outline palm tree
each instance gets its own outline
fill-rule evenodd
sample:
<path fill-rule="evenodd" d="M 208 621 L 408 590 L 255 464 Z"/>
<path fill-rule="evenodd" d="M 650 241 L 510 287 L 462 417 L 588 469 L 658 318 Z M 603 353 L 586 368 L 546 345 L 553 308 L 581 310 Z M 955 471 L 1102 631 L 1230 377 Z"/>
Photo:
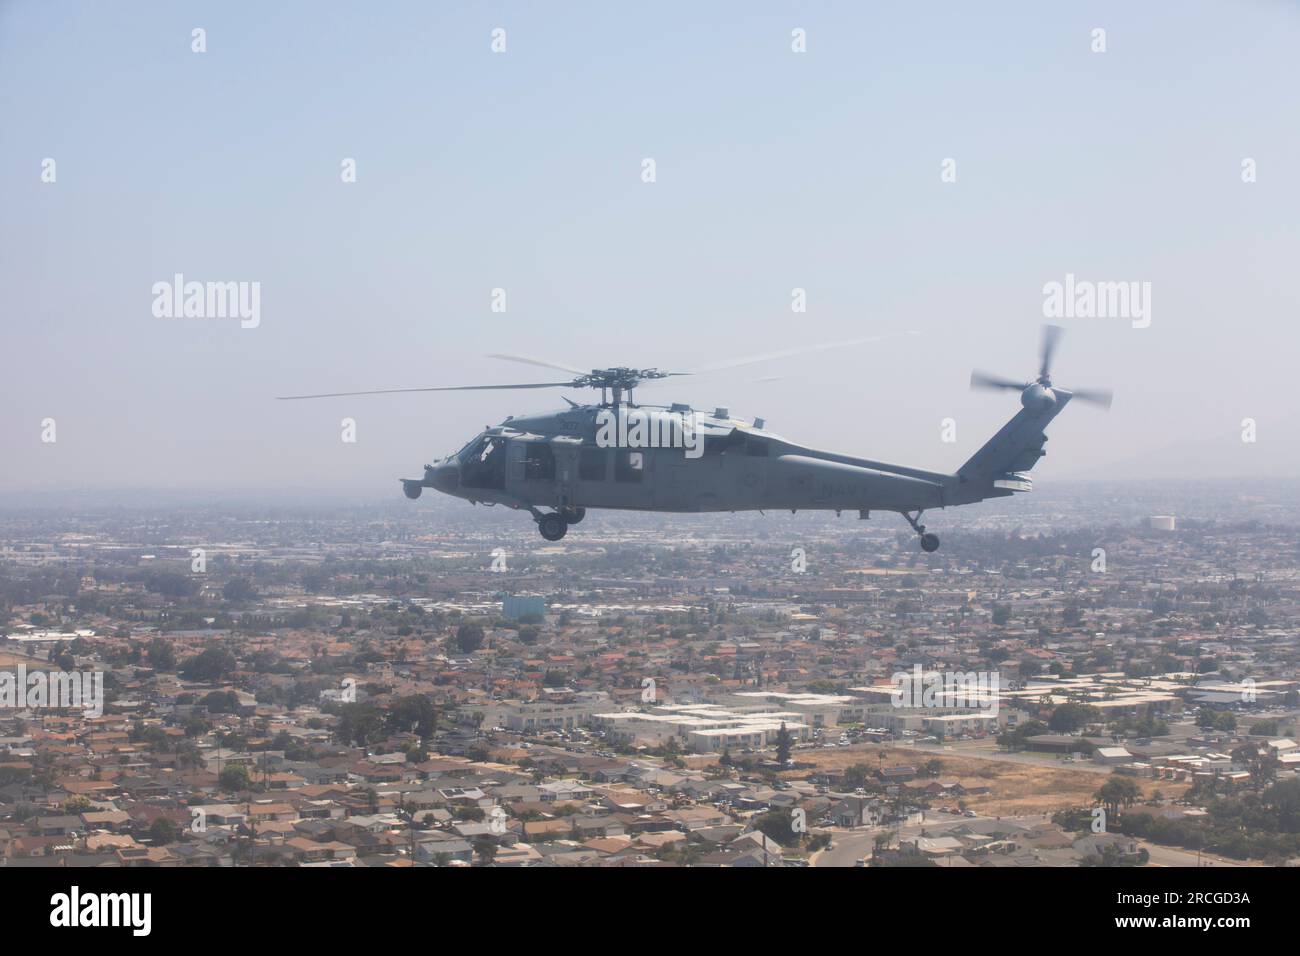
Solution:
<path fill-rule="evenodd" d="M 1121 805 L 1126 808 L 1133 805 L 1141 795 L 1138 786 L 1133 780 L 1117 776 L 1111 776 L 1099 789 L 1093 796 L 1101 802 L 1110 815 L 1117 816 Z"/>

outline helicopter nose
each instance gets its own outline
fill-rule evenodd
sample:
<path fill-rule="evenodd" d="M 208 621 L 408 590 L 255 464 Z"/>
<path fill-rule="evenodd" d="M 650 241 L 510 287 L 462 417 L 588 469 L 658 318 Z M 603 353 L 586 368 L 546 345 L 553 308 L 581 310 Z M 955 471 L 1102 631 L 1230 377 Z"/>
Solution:
<path fill-rule="evenodd" d="M 426 466 L 425 480 L 437 490 L 444 492 L 451 492 L 459 488 L 459 466 L 454 458 L 448 458 L 434 465 Z"/>

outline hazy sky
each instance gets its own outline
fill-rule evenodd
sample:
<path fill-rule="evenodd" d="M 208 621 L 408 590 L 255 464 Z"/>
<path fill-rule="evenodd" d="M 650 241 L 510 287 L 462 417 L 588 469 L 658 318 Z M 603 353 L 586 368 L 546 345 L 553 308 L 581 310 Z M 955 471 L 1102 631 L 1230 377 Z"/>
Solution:
<path fill-rule="evenodd" d="M 915 328 L 922 336 L 794 359 L 639 394 L 763 416 L 778 433 L 818 447 L 952 470 L 1018 408 L 1015 395 L 968 391 L 972 365 L 1017 378 L 1034 375 L 1046 283 L 1066 279 L 1150 282 L 1150 327 L 1122 318 L 1070 318 L 1054 376 L 1059 385 L 1116 389 L 1112 412 L 1074 405 L 1057 420 L 1036 478 L 1300 475 L 1300 415 L 1294 379 L 1300 335 L 1300 7 L 1291 2 L 997 3 L 57 3 L 0 3 L 0 284 L 3 318 L 0 488 L 322 488 L 398 495 L 395 479 L 456 448 L 487 422 L 561 405 L 561 392 L 455 393 L 282 403 L 276 394 L 423 385 L 550 380 L 552 373 L 484 358 L 494 350 L 535 354 L 569 364 L 686 367 L 809 343 Z M 154 317 L 152 286 L 178 273 L 191 280 L 260 282 L 260 322 Z M 340 441 L 342 417 L 357 419 L 357 443 Z M 807 289 L 807 314 L 790 311 L 793 288 Z M 943 418 L 957 420 L 957 444 L 940 442 Z M 1258 442 L 1241 442 L 1244 417 L 1257 420 Z M 791 52 L 793 29 L 806 29 L 807 53 Z M 206 29 L 206 53 L 191 52 L 193 28 Z M 356 159 L 357 182 L 341 182 L 343 159 Z M 508 293 L 504 315 L 489 308 L 496 287 Z M 491 52 L 493 29 L 505 28 L 506 53 Z M 655 159 L 657 182 L 642 182 L 642 159 Z M 956 160 L 956 183 L 940 180 L 946 158 Z M 1092 52 L 1094 28 L 1105 28 L 1105 53 Z M 1245 158 L 1256 162 L 1257 182 L 1241 181 Z M 41 441 L 45 418 L 54 418 L 57 442 Z M 42 182 L 43 160 L 55 160 L 56 182 Z"/>

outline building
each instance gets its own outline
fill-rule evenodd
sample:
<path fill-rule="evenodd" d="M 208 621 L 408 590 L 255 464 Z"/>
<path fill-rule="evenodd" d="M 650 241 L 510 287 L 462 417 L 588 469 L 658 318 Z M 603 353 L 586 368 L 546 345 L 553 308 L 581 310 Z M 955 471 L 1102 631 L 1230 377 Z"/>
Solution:
<path fill-rule="evenodd" d="M 542 618 L 546 611 L 546 605 L 545 598 L 539 595 L 504 595 L 502 603 L 502 615 L 508 620 L 517 621 L 526 617 Z"/>

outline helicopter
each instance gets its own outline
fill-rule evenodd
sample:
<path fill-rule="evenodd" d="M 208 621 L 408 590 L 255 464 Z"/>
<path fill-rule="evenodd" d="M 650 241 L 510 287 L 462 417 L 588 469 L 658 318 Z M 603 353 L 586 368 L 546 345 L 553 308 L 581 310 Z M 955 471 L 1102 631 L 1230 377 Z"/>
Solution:
<path fill-rule="evenodd" d="M 647 407 L 634 402 L 634 390 L 645 383 L 879 340 L 881 336 L 796 348 L 675 373 L 654 368 L 611 367 L 583 370 L 528 356 L 495 354 L 491 357 L 567 372 L 575 377 L 558 382 L 421 387 L 281 397 L 290 400 L 411 392 L 555 388 L 600 390 L 600 404 L 580 404 L 565 397 L 567 409 L 506 418 L 501 424 L 483 429 L 457 452 L 425 466 L 422 478 L 399 478 L 406 497 L 417 500 L 426 487 L 471 502 L 529 511 L 545 541 L 558 541 L 593 508 L 677 513 L 788 510 L 856 510 L 864 520 L 873 510 L 898 512 L 917 534 L 922 551 L 936 552 L 941 541 L 920 522 L 924 512 L 1032 491 L 1031 469 L 1046 453 L 1044 428 L 1074 399 L 1109 408 L 1113 394 L 1102 390 L 1068 390 L 1052 384 L 1050 368 L 1063 328 L 1044 326 L 1038 376 L 1026 382 L 973 371 L 971 387 L 1020 391 L 1021 409 L 965 463 L 949 474 L 813 449 L 785 439 L 768 429 L 763 419 L 739 420 L 724 406 L 705 414 L 683 403 Z"/>

